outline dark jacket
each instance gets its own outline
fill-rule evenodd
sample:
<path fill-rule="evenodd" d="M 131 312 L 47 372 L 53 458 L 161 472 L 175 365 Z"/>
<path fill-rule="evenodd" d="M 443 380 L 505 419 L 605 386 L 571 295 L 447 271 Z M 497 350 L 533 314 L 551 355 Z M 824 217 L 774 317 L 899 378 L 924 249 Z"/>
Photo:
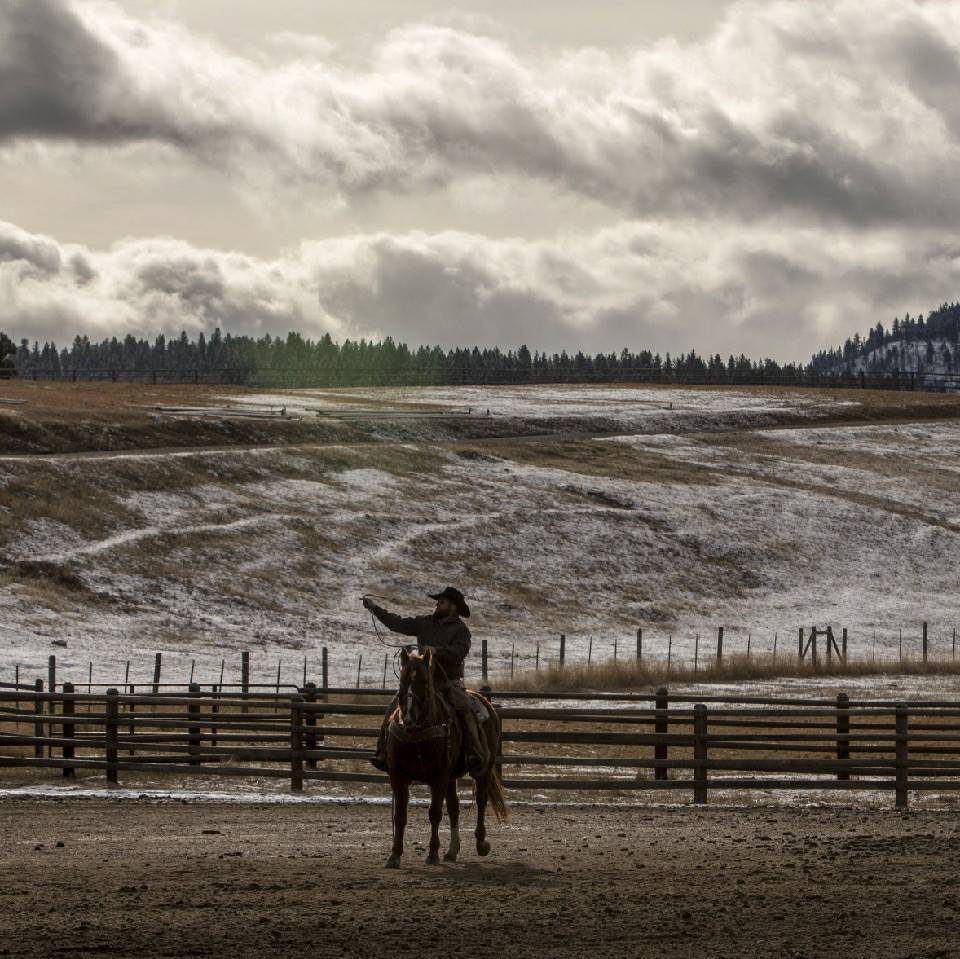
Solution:
<path fill-rule="evenodd" d="M 439 675 L 442 680 L 444 672 L 450 681 L 463 678 L 463 664 L 471 646 L 471 633 L 460 617 L 455 614 L 440 620 L 431 615 L 412 617 L 402 617 L 372 604 L 369 609 L 380 621 L 392 631 L 417 638 L 418 648 L 422 649 L 428 646 L 433 648 L 435 661 L 443 668 Z"/>

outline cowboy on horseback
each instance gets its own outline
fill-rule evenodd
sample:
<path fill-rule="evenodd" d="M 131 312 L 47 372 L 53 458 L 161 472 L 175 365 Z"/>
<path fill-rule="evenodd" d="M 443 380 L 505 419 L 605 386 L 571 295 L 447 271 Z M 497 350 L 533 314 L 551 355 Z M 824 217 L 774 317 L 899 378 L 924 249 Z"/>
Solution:
<path fill-rule="evenodd" d="M 470 611 L 462 592 L 452 587 L 447 587 L 441 593 L 427 595 L 436 601 L 436 608 L 432 615 L 405 617 L 389 612 L 376 604 L 368 597 L 363 597 L 363 605 L 387 627 L 395 632 L 416 638 L 419 651 L 432 650 L 434 664 L 439 668 L 438 687 L 458 716 L 465 735 L 466 764 L 469 771 L 475 775 L 484 769 L 488 759 L 487 748 L 463 681 L 463 664 L 471 644 L 471 633 L 462 619 L 470 617 Z M 390 718 L 399 703 L 396 697 L 386 711 L 372 764 L 383 772 L 388 770 L 386 745 Z"/>

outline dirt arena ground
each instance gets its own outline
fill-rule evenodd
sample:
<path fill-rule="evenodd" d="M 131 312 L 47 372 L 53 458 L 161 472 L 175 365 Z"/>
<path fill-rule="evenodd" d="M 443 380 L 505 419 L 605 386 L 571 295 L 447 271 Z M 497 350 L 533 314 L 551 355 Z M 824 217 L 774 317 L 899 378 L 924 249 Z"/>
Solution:
<path fill-rule="evenodd" d="M 734 957 L 755 956 L 958 957 L 960 833 L 956 809 L 897 812 L 890 808 L 796 807 L 694 808 L 517 805 L 511 823 L 492 828 L 493 853 L 481 861 L 465 841 L 460 863 L 425 866 L 426 809 L 413 809 L 405 869 L 386 871 L 390 807 L 370 804 L 251 804 L 202 802 L 22 799 L 0 802 L 4 842 L 0 856 L 0 954 L 32 959 L 57 955 L 155 957 L 214 956 L 444 956 L 577 957 L 581 956 Z"/>

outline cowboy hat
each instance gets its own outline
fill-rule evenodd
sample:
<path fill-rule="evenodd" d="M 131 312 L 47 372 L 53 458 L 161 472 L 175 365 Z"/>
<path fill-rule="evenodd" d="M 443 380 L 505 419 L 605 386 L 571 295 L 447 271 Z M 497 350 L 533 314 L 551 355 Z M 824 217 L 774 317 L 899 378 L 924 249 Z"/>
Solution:
<path fill-rule="evenodd" d="M 435 594 L 427 594 L 434 600 L 446 599 L 454 603 L 460 616 L 467 618 L 470 616 L 470 611 L 468 606 L 462 593 L 455 588 L 447 586 L 442 592 Z"/>

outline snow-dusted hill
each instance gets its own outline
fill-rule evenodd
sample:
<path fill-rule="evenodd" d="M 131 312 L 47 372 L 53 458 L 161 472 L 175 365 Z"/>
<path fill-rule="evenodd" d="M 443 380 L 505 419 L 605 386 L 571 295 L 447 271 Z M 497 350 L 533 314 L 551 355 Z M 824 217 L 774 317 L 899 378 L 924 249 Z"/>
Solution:
<path fill-rule="evenodd" d="M 943 338 L 919 341 L 896 340 L 864 352 L 837 367 L 836 372 L 849 370 L 868 373 L 894 371 L 934 374 L 960 374 L 960 351 L 956 343 Z"/>
<path fill-rule="evenodd" d="M 646 653 L 690 661 L 698 632 L 705 643 L 725 624 L 728 652 L 769 651 L 776 635 L 783 651 L 795 648 L 797 628 L 816 622 L 848 627 L 854 657 L 894 655 L 901 627 L 911 643 L 926 618 L 939 656 L 960 620 L 955 558 L 960 554 L 960 421 L 830 427 L 816 425 L 815 401 L 832 413 L 848 405 L 823 392 L 652 390 L 624 396 L 616 388 L 552 388 L 461 393 L 422 390 L 416 400 L 569 415 L 607 405 L 624 418 L 623 435 L 598 439 L 565 435 L 459 442 L 392 442 L 250 449 L 139 452 L 103 457 L 18 457 L 0 461 L 0 552 L 8 567 L 0 577 L 0 679 L 11 679 L 18 662 L 27 678 L 42 675 L 49 652 L 57 653 L 62 677 L 82 682 L 93 662 L 95 680 L 117 682 L 131 660 L 131 682 L 147 682 L 157 650 L 170 681 L 185 681 L 193 667 L 204 683 L 217 678 L 224 658 L 228 678 L 235 678 L 240 650 L 251 650 L 257 681 L 301 679 L 304 657 L 315 679 L 321 645 L 330 646 L 332 679 L 355 682 L 361 653 L 364 683 L 381 681 L 384 652 L 359 601 L 367 590 L 406 614 L 428 610 L 426 591 L 457 583 L 469 594 L 475 640 L 488 639 L 494 664 L 501 669 L 515 646 L 522 666 L 556 657 L 557 635 L 566 632 L 568 661 L 585 658 L 592 637 L 594 661 L 633 647 L 636 626 L 644 626 Z M 793 401 L 812 425 L 776 430 L 763 414 Z"/>

